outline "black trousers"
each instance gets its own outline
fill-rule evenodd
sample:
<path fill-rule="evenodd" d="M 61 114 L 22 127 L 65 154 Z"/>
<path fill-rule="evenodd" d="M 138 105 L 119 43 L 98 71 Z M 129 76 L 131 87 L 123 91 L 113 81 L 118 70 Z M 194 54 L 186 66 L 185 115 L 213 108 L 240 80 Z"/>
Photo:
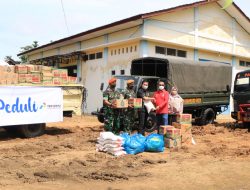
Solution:
<path fill-rule="evenodd" d="M 145 108 L 144 108 L 138 112 L 139 116 L 139 128 L 138 132 L 143 135 L 145 134 L 145 126 L 148 116 L 148 114 Z"/>

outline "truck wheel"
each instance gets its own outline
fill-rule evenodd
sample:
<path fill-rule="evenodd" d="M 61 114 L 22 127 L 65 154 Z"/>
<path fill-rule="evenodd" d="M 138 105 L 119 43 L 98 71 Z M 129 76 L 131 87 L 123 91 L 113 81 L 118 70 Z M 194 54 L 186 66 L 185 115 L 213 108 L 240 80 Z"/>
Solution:
<path fill-rule="evenodd" d="M 99 112 L 97 116 L 98 120 L 100 123 L 104 123 L 104 111 L 103 107 L 102 107 Z"/>
<path fill-rule="evenodd" d="M 155 112 L 154 112 L 150 112 L 148 116 L 147 120 L 145 124 L 145 131 L 148 132 L 152 132 L 156 130 L 157 130 L 156 114 Z"/>
<path fill-rule="evenodd" d="M 36 124 L 24 125 L 20 126 L 19 130 L 20 128 L 20 131 L 21 135 L 26 138 L 31 138 L 43 135 L 45 131 L 45 125 L 44 123 L 42 124 Z"/>
<path fill-rule="evenodd" d="M 16 126 L 8 126 L 4 127 L 4 128 L 8 134 L 12 135 L 16 135 L 18 132 L 18 127 Z"/>
<path fill-rule="evenodd" d="M 246 128 L 250 128 L 250 123 L 248 122 L 243 122 L 243 127 Z"/>
<path fill-rule="evenodd" d="M 205 125 L 214 123 L 215 115 L 215 113 L 213 109 L 211 108 L 207 108 L 204 112 L 201 117 L 200 123 L 201 125 Z"/>

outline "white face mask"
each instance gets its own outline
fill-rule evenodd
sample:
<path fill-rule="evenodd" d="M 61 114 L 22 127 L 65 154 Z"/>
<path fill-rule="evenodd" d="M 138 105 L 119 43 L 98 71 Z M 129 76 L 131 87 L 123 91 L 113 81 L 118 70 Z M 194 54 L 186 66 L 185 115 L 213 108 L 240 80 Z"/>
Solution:
<path fill-rule="evenodd" d="M 159 90 L 163 90 L 164 88 L 164 86 L 159 86 L 158 88 Z"/>
<path fill-rule="evenodd" d="M 144 90 L 148 89 L 148 85 L 142 85 L 142 87 Z"/>

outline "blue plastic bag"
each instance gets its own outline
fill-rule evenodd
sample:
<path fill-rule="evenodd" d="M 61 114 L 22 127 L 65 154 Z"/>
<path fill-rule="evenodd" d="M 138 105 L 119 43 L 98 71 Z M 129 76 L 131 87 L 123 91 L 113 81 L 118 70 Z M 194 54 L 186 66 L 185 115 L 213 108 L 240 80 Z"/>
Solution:
<path fill-rule="evenodd" d="M 130 139 L 130 135 L 127 133 L 122 133 L 121 135 L 120 133 L 120 138 L 121 136 L 124 140 L 123 139 L 123 144 L 121 145 L 125 146 L 125 145 Z"/>
<path fill-rule="evenodd" d="M 144 152 L 145 148 L 145 141 L 146 139 L 143 135 L 139 134 L 135 134 L 131 136 L 128 138 L 129 137 L 125 134 L 120 135 L 125 139 L 126 138 L 124 146 L 125 150 L 127 154 L 137 154 L 143 152 Z"/>
<path fill-rule="evenodd" d="M 156 134 L 152 134 L 148 136 L 147 137 L 145 143 L 145 151 L 152 152 L 163 152 L 165 148 L 164 145 L 164 140 L 163 135 Z"/>

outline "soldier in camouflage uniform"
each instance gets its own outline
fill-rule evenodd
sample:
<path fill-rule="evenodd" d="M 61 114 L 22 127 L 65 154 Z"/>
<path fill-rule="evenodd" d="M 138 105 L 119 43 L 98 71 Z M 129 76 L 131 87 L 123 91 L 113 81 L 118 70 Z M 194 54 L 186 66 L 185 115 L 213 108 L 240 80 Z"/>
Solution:
<path fill-rule="evenodd" d="M 129 104 L 128 110 L 127 108 L 125 112 L 124 123 L 124 132 L 129 132 L 129 133 L 131 132 L 135 122 L 135 118 L 136 114 L 135 109 L 131 106 Z M 124 92 L 124 99 L 136 98 L 136 94 L 134 90 L 134 80 L 128 80 L 127 83 L 127 87 L 125 91 Z"/>
<path fill-rule="evenodd" d="M 105 121 L 104 122 L 104 127 L 105 131 L 109 131 L 115 133 L 115 134 L 119 134 L 120 130 L 120 119 L 118 115 L 118 110 L 114 109 L 114 105 L 113 101 L 120 98 L 120 94 L 119 92 L 115 90 L 116 84 L 116 78 L 113 78 L 109 80 L 109 87 L 104 91 L 103 96 L 104 114 Z"/>

